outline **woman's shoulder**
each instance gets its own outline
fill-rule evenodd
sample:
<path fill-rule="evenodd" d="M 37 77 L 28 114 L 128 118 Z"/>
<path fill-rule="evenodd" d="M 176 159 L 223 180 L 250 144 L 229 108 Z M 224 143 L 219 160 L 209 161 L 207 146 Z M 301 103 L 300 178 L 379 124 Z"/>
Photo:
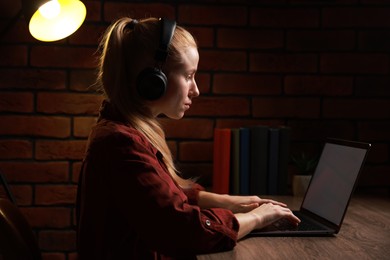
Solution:
<path fill-rule="evenodd" d="M 151 145 L 144 135 L 139 131 L 133 127 L 127 124 L 120 122 L 103 119 L 98 122 L 92 129 L 89 140 L 90 145 L 103 145 L 106 147 L 117 146 L 130 146 L 128 145 L 137 146 L 141 146 L 148 149 Z"/>

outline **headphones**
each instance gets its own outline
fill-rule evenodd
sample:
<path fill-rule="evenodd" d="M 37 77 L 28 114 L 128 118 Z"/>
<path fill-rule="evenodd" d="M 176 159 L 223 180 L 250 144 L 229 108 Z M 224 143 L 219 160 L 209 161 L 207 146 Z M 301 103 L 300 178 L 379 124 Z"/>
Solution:
<path fill-rule="evenodd" d="M 136 82 L 136 87 L 137 91 L 141 98 L 148 100 L 156 100 L 163 96 L 166 90 L 167 86 L 167 79 L 166 75 L 162 72 L 162 68 L 167 58 L 168 54 L 168 49 L 176 27 L 176 22 L 174 21 L 163 18 L 160 18 L 159 20 L 161 24 L 161 30 L 160 41 L 159 46 L 155 53 L 154 59 L 157 63 L 155 67 L 148 67 L 141 71 L 137 77 Z"/>

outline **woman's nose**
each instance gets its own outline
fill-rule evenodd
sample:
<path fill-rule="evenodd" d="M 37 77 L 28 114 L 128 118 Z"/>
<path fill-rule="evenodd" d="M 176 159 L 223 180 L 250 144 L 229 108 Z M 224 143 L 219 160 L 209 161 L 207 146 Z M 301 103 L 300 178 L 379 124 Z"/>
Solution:
<path fill-rule="evenodd" d="M 196 97 L 200 95 L 200 92 L 197 85 L 196 81 L 194 80 L 190 90 L 190 97 Z"/>

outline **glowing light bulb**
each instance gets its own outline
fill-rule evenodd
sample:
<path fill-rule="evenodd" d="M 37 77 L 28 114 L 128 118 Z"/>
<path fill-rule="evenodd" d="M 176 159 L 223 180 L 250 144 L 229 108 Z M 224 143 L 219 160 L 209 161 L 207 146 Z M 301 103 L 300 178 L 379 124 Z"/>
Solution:
<path fill-rule="evenodd" d="M 47 19 L 52 19 L 56 17 L 60 14 L 61 8 L 61 7 L 57 0 L 52 0 L 41 6 L 39 9 L 40 14 Z"/>

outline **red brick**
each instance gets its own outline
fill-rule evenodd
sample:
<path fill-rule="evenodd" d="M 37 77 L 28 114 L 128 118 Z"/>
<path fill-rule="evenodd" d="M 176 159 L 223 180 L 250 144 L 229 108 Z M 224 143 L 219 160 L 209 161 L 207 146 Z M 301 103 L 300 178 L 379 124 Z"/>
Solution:
<path fill-rule="evenodd" d="M 185 27 L 194 37 L 198 45 L 198 47 L 202 48 L 209 47 L 213 47 L 214 45 L 215 38 L 214 36 L 214 32 L 213 28 L 197 27 Z"/>
<path fill-rule="evenodd" d="M 85 140 L 56 141 L 50 141 L 40 140 L 36 141 L 35 154 L 35 159 L 40 160 L 81 160 L 83 157 L 85 152 L 86 142 Z"/>
<path fill-rule="evenodd" d="M 119 18 L 123 16 L 129 16 L 133 18 L 140 19 L 147 17 L 164 17 L 172 19 L 176 18 L 175 17 L 175 9 L 172 5 L 168 4 L 152 3 L 146 4 L 122 3 L 106 2 L 104 5 L 104 20 L 110 22 Z"/>
<path fill-rule="evenodd" d="M 366 6 L 362 7 L 338 7 L 324 8 L 322 11 L 322 23 L 324 27 L 328 27 L 349 28 L 353 27 L 364 28 L 368 28 L 379 27 L 381 28 L 390 26 L 390 22 L 389 18 L 390 14 L 390 8 L 386 7 L 369 7 Z"/>
<path fill-rule="evenodd" d="M 69 41 L 71 44 L 78 45 L 93 45 L 95 48 L 99 43 L 100 41 L 104 31 L 106 30 L 107 26 L 92 24 L 83 24 L 75 33 L 70 36 L 69 37 Z"/>
<path fill-rule="evenodd" d="M 333 96 L 343 96 L 352 95 L 353 91 L 353 82 L 354 82 L 352 77 L 336 76 L 285 76 L 285 93 L 289 95 L 310 95 Z"/>
<path fill-rule="evenodd" d="M 368 51 L 372 51 L 376 52 L 378 51 L 389 52 L 390 50 L 390 31 L 388 30 L 377 30 L 373 31 L 365 31 L 359 32 L 359 37 L 358 42 L 359 50 Z"/>
<path fill-rule="evenodd" d="M 64 182 L 69 180 L 68 174 L 69 166 L 69 162 L 12 162 L 1 162 L 0 165 L 1 169 L 10 183 L 16 182 L 39 183 L 49 183 Z"/>
<path fill-rule="evenodd" d="M 231 25 L 235 26 L 239 25 L 243 25 L 247 23 L 247 9 L 242 6 L 212 5 L 214 6 L 189 5 L 180 5 L 178 9 L 178 22 L 185 24 L 208 25 Z"/>
<path fill-rule="evenodd" d="M 82 164 L 82 162 L 76 162 L 72 164 L 72 180 L 71 178 L 72 183 L 76 183 L 77 184 L 79 179 L 79 175 L 81 170 Z"/>
<path fill-rule="evenodd" d="M 250 111 L 249 108 L 250 104 L 249 100 L 245 98 L 235 97 L 200 97 L 193 100 L 193 106 L 188 110 L 186 115 L 218 116 L 244 116 L 249 115 Z"/>
<path fill-rule="evenodd" d="M 40 247 L 42 250 L 53 251 L 74 251 L 76 248 L 76 232 L 74 231 L 62 230 L 47 230 L 49 231 L 44 230 L 39 232 L 39 239 L 38 239 Z"/>
<path fill-rule="evenodd" d="M 390 116 L 390 102 L 386 99 L 367 99 L 360 98 L 356 99 L 333 99 L 329 98 L 324 100 L 323 105 L 323 116 L 326 118 L 367 119 L 388 119 Z"/>
<path fill-rule="evenodd" d="M 85 21 L 89 22 L 92 21 L 100 21 L 101 19 L 101 15 L 102 11 L 101 10 L 102 8 L 101 3 L 103 2 L 99 1 L 96 1 L 96 0 L 94 1 L 83 1 L 84 5 L 85 4 L 87 11 L 86 17 Z"/>
<path fill-rule="evenodd" d="M 103 98 L 101 95 L 92 94 L 70 93 L 43 93 L 38 93 L 37 102 L 37 111 L 39 112 L 55 114 L 63 114 L 61 113 L 70 114 L 97 115 Z"/>
<path fill-rule="evenodd" d="M 387 119 L 387 121 L 364 121 L 359 123 L 358 126 L 359 138 L 363 140 L 376 141 L 390 141 L 390 123 Z"/>
<path fill-rule="evenodd" d="M 351 30 L 345 30 L 323 31 L 314 31 L 294 31 L 288 32 L 287 37 L 287 49 L 295 51 L 332 51 L 330 50 L 340 51 L 353 50 L 355 47 L 355 32 Z"/>
<path fill-rule="evenodd" d="M 31 159 L 32 157 L 32 143 L 29 141 L 12 139 L 14 140 L 0 140 L 0 159 Z"/>
<path fill-rule="evenodd" d="M 183 119 L 179 120 L 163 119 L 158 120 L 161 122 L 167 138 L 172 138 L 203 139 L 208 139 L 213 137 L 213 131 L 214 121 L 210 119 L 192 119 Z"/>
<path fill-rule="evenodd" d="M 32 187 L 29 185 L 9 185 L 9 189 L 15 200 L 17 205 L 20 206 L 31 205 L 32 203 L 32 193 L 33 195 Z M 9 199 L 8 198 L 8 196 L 3 188 L 2 184 L 0 187 L 0 197 Z"/>
<path fill-rule="evenodd" d="M 33 38 L 28 29 L 28 25 L 27 27 L 26 22 L 24 19 L 20 19 L 20 20 L 14 23 L 4 35 L 2 38 L 2 42 L 9 43 L 32 43 L 37 41 Z M 2 16 L 0 16 L 0 17 L 4 17 Z M 1 1 L 4 2 L 6 1 Z"/>
<path fill-rule="evenodd" d="M 60 67 L 73 68 L 95 68 L 97 65 L 96 48 L 92 47 L 91 48 L 83 47 L 65 47 L 53 46 L 38 46 L 32 47 L 30 61 L 32 66 L 43 67 L 51 67 L 56 68 Z"/>
<path fill-rule="evenodd" d="M 219 29 L 217 32 L 217 47 L 222 48 L 227 48 L 250 49 L 277 49 L 283 47 L 284 35 L 282 31 L 270 30 L 248 29 Z"/>
<path fill-rule="evenodd" d="M 319 26 L 319 20 L 320 14 L 318 9 L 314 8 L 284 8 L 284 6 L 280 8 L 268 8 L 264 7 L 254 8 L 251 9 L 250 19 L 250 23 L 252 26 L 256 26 L 278 28 L 313 28 Z"/>
<path fill-rule="evenodd" d="M 321 142 L 328 137 L 330 137 L 353 140 L 356 132 L 355 124 L 349 121 L 335 121 L 323 120 L 311 121 L 293 120 L 288 122 L 292 130 L 291 133 L 291 140 L 319 141 Z"/>
<path fill-rule="evenodd" d="M 252 106 L 253 114 L 254 117 L 275 117 L 304 118 L 319 118 L 320 114 L 320 98 L 254 98 Z"/>
<path fill-rule="evenodd" d="M 78 259 L 78 254 L 75 252 L 71 253 L 69 253 L 68 256 L 68 260 L 78 260 L 79 258 Z"/>
<path fill-rule="evenodd" d="M 0 135 L 21 135 L 28 136 L 51 137 L 57 137 L 62 138 L 70 136 L 70 119 L 63 117 L 56 117 L 34 116 L 20 116 L 16 115 L 14 116 L 0 116 L 0 121 L 2 125 L 0 129 Z"/>
<path fill-rule="evenodd" d="M 368 96 L 375 97 L 373 96 L 382 97 L 390 97 L 390 77 L 388 76 L 373 76 L 361 77 L 357 76 L 355 80 L 355 93 L 357 96 L 368 97 Z"/>
<path fill-rule="evenodd" d="M 200 50 L 199 54 L 201 58 L 200 59 L 198 67 L 199 70 L 227 71 L 242 71 L 246 70 L 247 66 L 247 54 L 243 51 L 218 51 L 204 50 Z"/>
<path fill-rule="evenodd" d="M 273 72 L 277 73 L 288 72 L 317 72 L 317 56 L 313 54 L 299 54 L 295 53 L 289 54 L 285 54 L 255 53 L 250 54 L 250 72 Z"/>
<path fill-rule="evenodd" d="M 7 89 L 47 89 L 54 90 L 65 89 L 65 85 L 66 75 L 65 71 L 57 70 L 26 69 L 21 69 L 0 69 L 0 78 L 2 79 L 0 82 L 0 88 Z"/>
<path fill-rule="evenodd" d="M 97 118 L 95 117 L 76 117 L 74 118 L 73 131 L 73 135 L 76 137 L 88 137 L 92 127 L 96 124 Z"/>
<path fill-rule="evenodd" d="M 1 57 L 0 62 L 0 66 L 6 66 L 10 67 L 19 66 L 23 66 L 27 65 L 27 47 L 25 46 L 19 45 L 13 46 L 15 45 L 4 45 L 0 46 L 0 55 Z"/>
<path fill-rule="evenodd" d="M 337 54 L 322 54 L 320 58 L 320 66 L 321 72 L 328 73 L 354 73 L 358 74 L 362 73 L 373 74 L 384 74 L 388 73 L 389 69 L 389 62 L 388 55 L 386 54 L 375 53 L 371 54 L 363 53 L 339 53 Z"/>
<path fill-rule="evenodd" d="M 66 260 L 66 254 L 62 253 L 48 253 L 42 252 L 42 260 Z M 78 258 L 74 259 L 74 260 L 78 260 L 76 259 Z"/>
<path fill-rule="evenodd" d="M 28 113 L 33 111 L 34 100 L 33 99 L 34 97 L 32 93 L 24 92 L 2 92 L 0 96 L 0 112 L 24 112 Z"/>
<path fill-rule="evenodd" d="M 49 205 L 70 204 L 74 204 L 76 200 L 77 185 L 41 185 L 35 187 L 35 205 Z"/>
<path fill-rule="evenodd" d="M 183 177 L 188 178 L 195 178 L 197 183 L 198 183 L 205 186 L 206 188 L 211 186 L 211 183 L 213 168 L 212 162 L 208 163 L 190 162 L 185 162 L 183 163 L 179 163 L 178 168 Z"/>
<path fill-rule="evenodd" d="M 177 143 L 179 142 L 173 141 L 167 141 L 168 148 L 170 149 L 172 156 L 173 159 L 175 160 L 179 159 L 176 157 L 178 157 L 178 153 L 177 155 L 178 150 Z"/>
<path fill-rule="evenodd" d="M 97 90 L 96 79 L 97 75 L 95 70 L 72 70 L 70 76 L 70 89 L 75 91 L 86 92 L 94 92 Z"/>
<path fill-rule="evenodd" d="M 63 228 L 70 227 L 71 222 L 70 224 L 71 208 L 54 207 L 38 207 L 21 207 L 20 210 L 24 214 L 30 225 L 34 228 Z"/>
<path fill-rule="evenodd" d="M 196 82 L 201 95 L 205 93 L 209 93 L 211 88 L 210 85 L 210 74 L 206 73 L 197 73 L 195 77 L 196 78 Z"/>
<path fill-rule="evenodd" d="M 213 82 L 213 92 L 219 94 L 240 94 L 263 95 L 274 95 L 281 94 L 281 78 L 278 76 L 271 76 L 252 74 L 215 74 Z"/>
<path fill-rule="evenodd" d="M 21 6 L 21 2 L 17 1 L 1 1 L 0 16 L 0 17 L 5 18 L 5 17 L 10 18 L 11 18 L 20 10 Z"/>
<path fill-rule="evenodd" d="M 182 162 L 197 162 L 212 161 L 213 157 L 213 142 L 181 142 L 179 145 L 179 160 Z"/>

